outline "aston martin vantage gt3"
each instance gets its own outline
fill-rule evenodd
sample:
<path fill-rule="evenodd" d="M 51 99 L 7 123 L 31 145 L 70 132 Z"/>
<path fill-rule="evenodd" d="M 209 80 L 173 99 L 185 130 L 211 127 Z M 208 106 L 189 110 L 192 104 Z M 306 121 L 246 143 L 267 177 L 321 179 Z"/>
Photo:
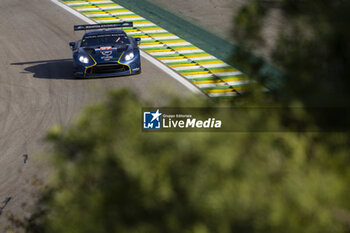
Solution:
<path fill-rule="evenodd" d="M 140 51 L 138 45 L 140 38 L 129 37 L 123 30 L 115 28 L 133 27 L 133 22 L 121 22 L 121 23 L 82 25 L 73 26 L 75 31 L 84 30 L 94 30 L 85 33 L 80 41 L 70 42 L 69 44 L 73 52 L 73 70 L 74 76 L 78 78 L 101 77 L 105 77 L 127 75 L 137 74 L 141 72 Z"/>

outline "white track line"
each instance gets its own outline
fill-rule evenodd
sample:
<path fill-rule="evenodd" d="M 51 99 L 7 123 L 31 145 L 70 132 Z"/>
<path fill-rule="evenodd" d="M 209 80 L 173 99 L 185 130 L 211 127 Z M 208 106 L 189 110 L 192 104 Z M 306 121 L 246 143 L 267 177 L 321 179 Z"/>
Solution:
<path fill-rule="evenodd" d="M 109 13 L 109 15 L 123 15 L 121 16 L 126 15 L 136 14 L 133 12 L 130 11 L 126 12 L 119 12 Z"/>
<path fill-rule="evenodd" d="M 134 25 L 133 23 L 134 27 L 140 27 L 153 26 L 157 26 L 155 24 L 151 23 L 134 23 Z"/>
<path fill-rule="evenodd" d="M 171 69 L 167 66 L 145 52 L 141 50 L 140 51 L 141 56 L 168 74 L 179 82 L 191 91 L 204 97 L 207 97 L 200 89 L 182 76 Z M 92 24 L 96 24 L 96 22 L 92 20 L 62 3 L 57 0 L 51 0 L 52 2 L 73 14 L 87 23 Z"/>
<path fill-rule="evenodd" d="M 220 72 L 204 74 L 190 75 L 184 76 L 189 79 L 196 78 L 204 78 L 215 77 L 228 76 L 232 75 L 233 76 L 237 75 L 241 75 L 242 73 L 238 71 L 233 71 L 235 72 L 221 72 L 220 74 Z"/>
<path fill-rule="evenodd" d="M 171 63 L 182 62 L 193 61 L 190 59 L 173 59 L 165 60 L 159 59 L 164 63 Z"/>
<path fill-rule="evenodd" d="M 234 92 L 229 92 L 213 93 L 209 93 L 207 94 L 211 97 L 229 97 L 238 96 L 240 92 L 241 93 L 243 92 L 241 91 L 237 92 L 239 93 L 232 91 Z"/>
<path fill-rule="evenodd" d="M 202 57 L 194 57 L 186 59 L 164 59 L 160 58 L 160 60 L 164 63 L 172 63 L 177 62 L 192 61 L 196 61 L 194 62 L 198 61 L 200 62 L 201 60 L 205 60 L 216 59 L 215 57 L 211 56 L 204 56 Z"/>
<path fill-rule="evenodd" d="M 159 44 L 147 45 L 141 45 L 138 47 L 143 48 L 156 48 L 167 47 L 176 46 L 180 46 L 193 45 L 188 42 L 184 42 L 172 43 L 167 43 L 163 42 L 163 44 Z"/>
<path fill-rule="evenodd" d="M 175 36 L 155 36 L 147 38 L 142 38 L 142 41 L 155 40 L 159 40 L 174 39 L 180 39 L 179 37 Z M 138 24 L 134 24 L 135 26 Z"/>
<path fill-rule="evenodd" d="M 112 19 L 100 20 L 96 20 L 96 22 L 101 23 L 108 23 L 119 22 L 124 20 L 131 21 L 137 20 L 142 21 L 140 20 L 145 20 L 144 18 L 140 17 L 133 17 L 133 18 L 117 19 Z"/>
<path fill-rule="evenodd" d="M 85 16 L 90 17 L 94 17 L 107 16 L 111 16 L 109 14 L 105 13 L 94 14 L 88 13 L 84 13 Z"/>
<path fill-rule="evenodd" d="M 220 83 L 206 84 L 197 84 L 197 86 L 201 88 L 212 87 L 226 86 L 241 85 L 248 84 L 249 82 L 249 80 L 240 80 L 236 81 L 226 82 L 224 81 Z"/>
<path fill-rule="evenodd" d="M 139 29 L 140 31 L 127 32 L 127 34 L 132 35 L 142 34 L 147 33 L 168 33 L 167 31 L 163 29 L 157 30 L 145 30 Z"/>
<path fill-rule="evenodd" d="M 74 8 L 78 11 L 94 11 L 103 9 L 104 10 L 120 9 L 124 8 L 120 6 L 101 7 L 93 6 L 95 7 L 90 7 Z"/>
<path fill-rule="evenodd" d="M 177 50 L 173 51 L 157 52 L 150 52 L 151 55 L 169 55 L 178 54 L 182 54 L 197 53 L 203 52 L 205 51 L 199 49 L 197 50 Z"/>
<path fill-rule="evenodd" d="M 112 4 L 114 2 L 110 1 L 97 1 L 93 2 L 85 2 L 69 3 L 65 3 L 70 6 L 83 5 L 95 4 L 108 3 Z"/>
<path fill-rule="evenodd" d="M 187 66 L 177 67 L 172 67 L 173 69 L 177 71 L 190 70 L 209 68 L 220 68 L 224 67 L 231 68 L 231 67 L 225 64 L 204 64 L 202 65 Z"/>

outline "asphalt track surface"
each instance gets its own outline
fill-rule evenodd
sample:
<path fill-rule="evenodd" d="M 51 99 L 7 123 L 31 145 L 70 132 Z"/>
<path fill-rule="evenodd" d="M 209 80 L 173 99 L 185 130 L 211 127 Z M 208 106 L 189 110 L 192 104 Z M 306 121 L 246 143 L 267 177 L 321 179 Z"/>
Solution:
<path fill-rule="evenodd" d="M 139 95 L 141 99 L 151 102 L 155 106 L 163 105 L 167 102 L 165 96 L 170 93 L 182 97 L 193 95 L 188 89 L 161 70 L 146 60 L 142 58 L 142 75 L 132 76 L 85 80 L 75 80 L 72 76 L 71 52 L 67 42 L 79 39 L 82 34 L 73 31 L 73 24 L 86 24 L 73 15 L 48 0 L 33 0 L 29 1 L 17 0 L 1 0 L 0 8 L 0 104 L 0 224 L 4 222 L 7 210 L 20 215 L 24 214 L 21 204 L 33 201 L 28 190 L 29 184 L 34 176 L 45 177 L 45 163 L 33 158 L 35 154 L 48 148 L 42 140 L 48 129 L 57 124 L 69 125 L 82 107 L 90 103 L 101 101 L 105 96 L 106 91 L 110 89 L 129 88 Z"/>

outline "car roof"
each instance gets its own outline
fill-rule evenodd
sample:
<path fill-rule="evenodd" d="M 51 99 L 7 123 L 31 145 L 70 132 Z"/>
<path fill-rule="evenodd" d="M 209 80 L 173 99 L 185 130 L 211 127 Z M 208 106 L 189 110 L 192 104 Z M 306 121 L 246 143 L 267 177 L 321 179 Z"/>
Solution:
<path fill-rule="evenodd" d="M 122 30 L 113 29 L 110 29 L 106 30 L 96 30 L 87 32 L 83 35 L 85 36 L 98 35 L 109 34 L 113 33 L 118 34 L 127 34 Z"/>

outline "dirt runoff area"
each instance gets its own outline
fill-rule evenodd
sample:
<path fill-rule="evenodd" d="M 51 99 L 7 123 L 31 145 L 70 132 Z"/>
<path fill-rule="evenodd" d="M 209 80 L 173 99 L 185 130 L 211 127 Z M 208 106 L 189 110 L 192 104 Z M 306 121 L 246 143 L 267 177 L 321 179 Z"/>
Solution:
<path fill-rule="evenodd" d="M 222 38 L 230 42 L 234 42 L 232 36 L 233 20 L 235 15 L 242 5 L 243 6 L 248 1 L 244 0 L 175 0 L 147 0 L 150 2 L 202 28 L 213 33 Z"/>

